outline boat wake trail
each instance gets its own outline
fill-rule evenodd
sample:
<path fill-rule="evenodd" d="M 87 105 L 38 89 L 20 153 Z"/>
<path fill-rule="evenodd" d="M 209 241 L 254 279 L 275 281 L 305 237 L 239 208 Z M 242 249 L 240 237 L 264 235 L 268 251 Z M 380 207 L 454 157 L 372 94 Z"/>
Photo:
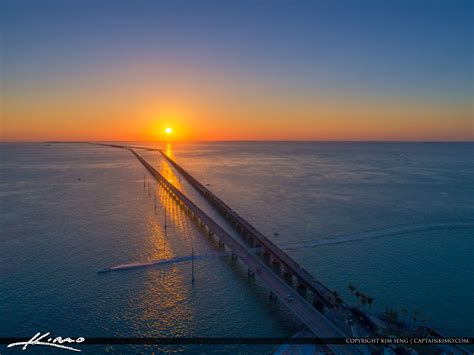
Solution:
<path fill-rule="evenodd" d="M 319 246 L 354 242 L 386 237 L 390 237 L 400 235 L 404 235 L 419 232 L 439 230 L 466 229 L 474 229 L 474 223 L 432 223 L 430 224 L 408 225 L 396 226 L 351 234 L 347 235 L 342 235 L 330 237 L 326 237 L 322 239 L 314 239 L 303 241 L 283 243 L 279 246 L 286 251 Z"/>
<path fill-rule="evenodd" d="M 401 235 L 406 235 L 411 233 L 427 231 L 440 230 L 465 229 L 474 229 L 474 223 L 433 223 L 429 224 L 410 225 L 396 226 L 368 231 L 347 235 L 342 235 L 331 237 L 326 237 L 322 239 L 314 239 L 284 243 L 280 244 L 280 248 L 286 251 L 315 247 L 325 245 L 348 243 Z M 161 266 L 178 263 L 189 262 L 194 258 L 195 261 L 229 256 L 231 255 L 231 251 L 223 251 L 213 253 L 198 255 L 191 255 L 181 256 L 149 262 L 137 262 L 122 264 L 115 266 L 103 268 L 98 271 L 100 273 L 115 271 L 120 271 L 153 266 Z M 252 251 L 256 253 L 260 251 L 260 248 L 253 248 Z"/>
<path fill-rule="evenodd" d="M 224 251 L 220 252 L 200 255 L 194 255 L 181 256 L 167 259 L 163 259 L 155 261 L 142 263 L 143 262 L 136 262 L 118 265 L 101 269 L 97 272 L 101 273 L 113 271 L 121 271 L 152 266 L 157 266 L 191 261 L 192 259 L 196 260 L 200 260 L 219 257 L 230 256 L 231 252 Z"/>

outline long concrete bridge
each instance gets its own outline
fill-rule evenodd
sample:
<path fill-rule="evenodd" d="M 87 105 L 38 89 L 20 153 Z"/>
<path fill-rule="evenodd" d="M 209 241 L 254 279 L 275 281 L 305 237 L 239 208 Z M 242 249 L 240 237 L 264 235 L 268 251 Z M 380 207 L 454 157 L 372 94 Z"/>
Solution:
<path fill-rule="evenodd" d="M 273 263 L 281 266 L 282 270 L 285 274 L 296 278 L 299 287 L 307 288 L 313 293 L 315 306 L 322 307 L 333 307 L 338 305 L 341 301 L 338 297 L 283 251 L 230 207 L 197 180 L 183 168 L 161 150 L 158 150 L 169 163 L 181 173 L 192 186 L 198 190 L 204 198 L 214 206 L 247 238 L 253 243 L 262 248 L 262 252 L 272 258 Z"/>
<path fill-rule="evenodd" d="M 299 318 L 317 338 L 344 338 L 356 336 L 378 336 L 367 328 L 365 324 L 351 315 L 351 310 L 340 300 L 338 296 L 322 284 L 248 222 L 204 186 L 160 149 L 124 145 L 92 143 L 94 144 L 130 150 L 157 181 L 203 228 L 207 228 L 209 235 L 216 238 L 230 250 L 232 256 L 240 258 L 247 266 L 250 274 L 257 275 L 267 284 L 273 294 L 283 302 L 295 316 Z M 288 283 L 275 272 L 273 268 L 255 254 L 255 248 L 246 248 L 166 179 L 133 149 L 139 149 L 160 152 L 163 156 L 202 196 L 222 213 L 239 231 L 265 254 L 270 257 L 273 265 L 279 265 L 284 273 L 295 278 L 298 286 L 311 290 L 314 297 L 313 304 L 309 303 L 306 298 L 301 295 Z M 330 351 L 337 354 L 368 354 L 372 352 L 382 350 L 377 346 L 358 345 L 348 344 L 340 345 L 326 344 L 325 347 Z M 462 353 L 470 353 L 464 348 L 457 345 L 447 346 L 435 347 L 435 350 L 447 348 Z M 349 329 L 344 325 L 345 321 L 349 321 Z M 354 332 L 353 327 L 357 324 L 358 331 Z M 359 331 L 365 328 L 363 334 Z"/>
<path fill-rule="evenodd" d="M 109 146 L 119 148 L 147 150 L 160 152 L 165 159 L 212 205 L 244 235 L 254 246 L 261 247 L 263 254 L 270 257 L 274 265 L 279 265 L 286 276 L 294 277 L 297 283 L 300 288 L 305 288 L 311 291 L 313 295 L 313 305 L 322 310 L 325 308 L 331 308 L 339 305 L 341 301 L 337 295 L 316 279 L 312 275 L 253 226 L 246 220 L 208 189 L 177 163 L 160 149 L 152 148 L 147 148 L 139 146 L 104 144 Z"/>
<path fill-rule="evenodd" d="M 167 192 L 188 212 L 197 220 L 201 227 L 206 228 L 210 236 L 214 236 L 230 250 L 233 256 L 237 257 L 246 264 L 250 273 L 259 277 L 265 282 L 272 292 L 281 302 L 287 306 L 289 310 L 307 326 L 316 337 L 321 338 L 345 338 L 351 334 L 345 334 L 321 313 L 317 309 L 280 277 L 262 260 L 233 237 L 193 202 L 165 178 L 150 164 L 132 148 L 126 146 L 112 145 L 108 145 L 113 147 L 127 149 L 132 152 L 148 171 Z M 326 347 L 336 354 L 361 354 L 366 352 L 363 346 L 358 346 L 350 344 L 344 345 L 339 345 L 327 344 Z M 278 249 L 275 245 L 274 248 L 268 249 L 271 253 Z"/>

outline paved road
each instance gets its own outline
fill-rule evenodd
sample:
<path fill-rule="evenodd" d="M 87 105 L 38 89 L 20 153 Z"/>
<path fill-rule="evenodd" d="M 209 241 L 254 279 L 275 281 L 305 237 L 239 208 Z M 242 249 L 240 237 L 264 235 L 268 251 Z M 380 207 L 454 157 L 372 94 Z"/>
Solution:
<path fill-rule="evenodd" d="M 248 266 L 248 268 L 264 281 L 278 298 L 318 337 L 323 338 L 345 338 L 346 336 L 325 317 L 319 312 L 307 301 L 297 293 L 279 277 L 262 261 L 256 256 L 249 251 L 229 234 L 203 211 L 170 183 L 155 169 L 144 159 L 132 149 L 129 149 L 145 167 L 156 180 L 171 194 L 197 217 L 217 237 L 237 256 Z M 358 354 L 363 353 L 363 350 L 353 345 L 327 345 L 334 353 L 341 354 Z M 287 295 L 291 295 L 291 300 L 288 299 Z"/>
<path fill-rule="evenodd" d="M 314 278 L 311 274 L 260 232 L 223 201 L 215 195 L 172 159 L 166 155 L 161 149 L 154 149 L 161 153 L 165 159 L 185 177 L 191 185 L 195 187 L 209 202 L 215 206 L 242 229 L 257 241 L 262 246 L 263 250 L 269 253 L 283 265 L 287 271 L 291 271 L 302 284 L 311 289 L 314 294 L 318 295 L 320 300 L 324 301 L 325 305 L 336 306 L 338 303 L 332 292 L 320 282 Z"/>
<path fill-rule="evenodd" d="M 310 289 L 317 298 L 325 305 L 331 307 L 336 306 L 338 303 L 333 293 L 323 284 L 316 279 L 306 270 L 259 231 L 224 202 L 215 195 L 172 159 L 165 154 L 161 149 L 142 147 L 138 146 L 103 144 L 98 144 L 118 148 L 147 150 L 160 152 L 167 161 L 181 173 L 192 186 L 198 190 L 209 202 L 215 206 L 243 230 L 253 238 L 263 247 L 262 251 L 270 253 L 273 257 L 281 263 L 285 269 L 295 275 L 298 281 Z"/>

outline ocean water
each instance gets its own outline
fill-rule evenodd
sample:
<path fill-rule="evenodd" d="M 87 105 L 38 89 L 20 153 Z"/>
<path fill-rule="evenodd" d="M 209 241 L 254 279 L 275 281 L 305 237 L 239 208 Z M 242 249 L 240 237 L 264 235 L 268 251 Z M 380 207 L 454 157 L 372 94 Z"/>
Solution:
<path fill-rule="evenodd" d="M 195 284 L 191 284 L 191 264 L 187 262 L 105 274 L 96 274 L 98 268 L 133 262 L 144 262 L 185 255 L 215 253 L 218 248 L 161 189 L 155 189 L 155 183 L 133 155 L 125 150 L 87 144 L 0 144 L 1 164 L 0 199 L 0 335 L 4 337 L 25 337 L 48 330 L 55 335 L 93 337 L 151 337 L 155 336 L 204 337 L 284 337 L 293 335 L 301 325 L 281 304 L 269 301 L 267 288 L 258 280 L 248 279 L 245 266 L 228 258 L 211 258 L 195 262 Z M 474 143 L 343 143 L 279 142 L 133 143 L 163 149 L 185 168 L 329 287 L 338 291 L 347 303 L 356 304 L 346 288 L 349 282 L 374 298 L 373 311 L 382 311 L 387 307 L 414 310 L 447 336 L 474 336 L 474 292 L 472 256 L 474 247 Z M 210 352 L 235 351 L 271 353 L 275 345 L 218 346 L 114 346 L 82 346 L 85 352 L 187 351 Z M 142 155 L 216 220 L 226 223 L 155 151 L 139 151 Z"/>

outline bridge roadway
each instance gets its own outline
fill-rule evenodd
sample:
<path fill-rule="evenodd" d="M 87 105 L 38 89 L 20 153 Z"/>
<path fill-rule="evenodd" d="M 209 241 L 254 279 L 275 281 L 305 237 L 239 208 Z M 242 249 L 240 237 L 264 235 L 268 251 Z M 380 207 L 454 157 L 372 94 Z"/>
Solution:
<path fill-rule="evenodd" d="M 319 338 L 346 338 L 347 336 L 342 332 L 303 297 L 296 292 L 285 282 L 279 277 L 260 259 L 242 245 L 229 234 L 203 211 L 169 182 L 143 158 L 132 149 L 124 146 L 123 148 L 130 150 L 149 172 L 162 186 L 169 193 L 199 220 L 201 224 L 207 227 L 210 234 L 216 236 L 230 249 L 232 253 L 240 258 L 254 274 L 258 275 L 268 286 L 277 297 Z M 327 344 L 326 346 L 332 351 L 337 354 L 359 354 L 363 353 L 361 348 L 351 344 L 343 345 L 335 345 Z M 287 295 L 292 295 L 292 300 L 287 299 Z"/>
<path fill-rule="evenodd" d="M 249 237 L 254 239 L 262 248 L 262 253 L 271 255 L 274 261 L 282 265 L 285 273 L 294 275 L 299 285 L 307 288 L 312 292 L 315 299 L 320 305 L 331 308 L 336 306 L 340 303 L 331 290 L 312 276 L 312 275 L 254 227 L 246 220 L 219 198 L 197 180 L 183 168 L 161 150 L 156 148 L 150 148 L 139 146 L 103 144 L 98 145 L 105 145 L 120 148 L 129 148 L 160 152 L 167 161 L 181 173 L 191 185 L 195 188 L 228 219 L 243 232 Z"/>
<path fill-rule="evenodd" d="M 339 301 L 331 291 L 323 284 L 316 279 L 306 270 L 278 247 L 271 241 L 235 211 L 203 185 L 171 158 L 164 153 L 161 149 L 143 147 L 139 146 L 103 144 L 98 145 L 105 145 L 118 148 L 135 149 L 139 149 L 160 152 L 165 159 L 176 169 L 180 172 L 191 185 L 213 205 L 228 219 L 243 232 L 249 237 L 254 239 L 262 248 L 262 253 L 271 255 L 274 261 L 280 264 L 284 269 L 285 273 L 294 275 L 299 285 L 308 288 L 313 294 L 318 303 L 326 307 L 334 307 L 338 305 Z"/>
<path fill-rule="evenodd" d="M 208 201 L 216 207 L 235 225 L 248 236 L 252 238 L 260 244 L 262 248 L 262 252 L 271 255 L 274 261 L 278 262 L 284 267 L 284 271 L 295 276 L 300 286 L 304 286 L 311 290 L 314 296 L 325 306 L 333 307 L 338 305 L 338 301 L 334 295 L 329 289 L 316 279 L 307 271 L 260 232 L 247 221 L 215 195 L 178 164 L 172 159 L 165 154 L 162 150 L 156 149 L 162 154 L 164 158 L 184 176 L 192 186 L 196 188 Z"/>

